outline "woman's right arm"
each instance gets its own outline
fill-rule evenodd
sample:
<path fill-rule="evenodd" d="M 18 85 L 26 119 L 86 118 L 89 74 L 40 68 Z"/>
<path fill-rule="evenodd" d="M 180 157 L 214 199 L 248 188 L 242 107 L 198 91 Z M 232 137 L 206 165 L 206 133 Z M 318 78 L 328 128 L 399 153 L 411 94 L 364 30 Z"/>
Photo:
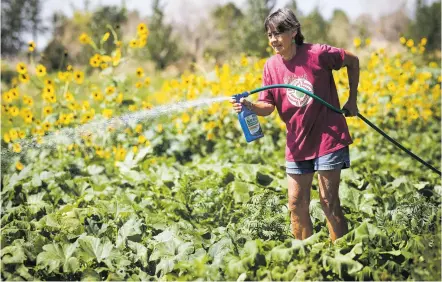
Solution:
<path fill-rule="evenodd" d="M 274 111 L 275 107 L 274 105 L 262 101 L 252 102 L 243 98 L 241 98 L 240 103 L 237 103 L 234 98 L 230 101 L 233 105 L 234 110 L 238 113 L 241 112 L 242 106 L 245 106 L 254 112 L 256 115 L 261 116 L 267 116 L 271 114 Z"/>

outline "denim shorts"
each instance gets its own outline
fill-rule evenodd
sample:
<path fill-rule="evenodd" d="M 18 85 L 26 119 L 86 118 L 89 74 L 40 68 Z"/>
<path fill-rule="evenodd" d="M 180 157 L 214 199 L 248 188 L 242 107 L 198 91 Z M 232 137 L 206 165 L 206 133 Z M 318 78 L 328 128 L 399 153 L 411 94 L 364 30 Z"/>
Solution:
<path fill-rule="evenodd" d="M 337 169 L 338 168 L 345 169 L 350 167 L 349 147 L 347 146 L 338 150 L 323 156 L 314 159 L 302 161 L 294 162 L 286 161 L 286 174 L 303 174 L 312 173 L 316 171 Z"/>

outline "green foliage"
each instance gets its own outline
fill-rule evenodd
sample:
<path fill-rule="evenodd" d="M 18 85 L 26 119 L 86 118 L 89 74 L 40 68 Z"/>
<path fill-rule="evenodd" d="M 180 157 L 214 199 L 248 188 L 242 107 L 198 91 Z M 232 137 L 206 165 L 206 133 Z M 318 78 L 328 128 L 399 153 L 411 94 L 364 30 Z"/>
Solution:
<path fill-rule="evenodd" d="M 329 41 L 328 34 L 329 25 L 323 17 L 319 11 L 317 6 L 311 13 L 304 17 L 300 19 L 301 26 L 301 30 L 305 38 L 306 42 L 315 43 L 321 43 Z"/>
<path fill-rule="evenodd" d="M 285 199 L 282 201 L 276 194 L 269 192 L 259 194 L 255 194 L 244 207 L 245 212 L 244 217 L 240 222 L 240 225 L 249 233 L 252 238 L 256 237 L 265 240 L 283 240 L 291 236 L 288 226 L 289 226 L 287 221 L 288 217 L 288 210 L 286 206 Z"/>
<path fill-rule="evenodd" d="M 234 3 L 229 2 L 229 3 L 223 6 L 219 6 L 214 9 L 212 13 L 212 17 L 214 18 L 215 24 L 217 29 L 234 32 L 237 27 L 238 29 L 239 25 L 238 20 L 244 16 L 241 10 L 237 7 L 236 7 Z"/>
<path fill-rule="evenodd" d="M 427 5 L 421 0 L 416 2 L 416 6 L 415 19 L 409 28 L 411 37 L 416 41 L 418 41 L 424 37 L 428 40 L 426 47 L 429 50 L 441 50 L 441 1 L 434 1 L 431 5 Z"/>
<path fill-rule="evenodd" d="M 260 0 L 256 1 L 250 0 L 246 3 L 248 4 L 247 9 L 244 20 L 241 27 L 241 34 L 242 32 L 241 43 L 242 51 L 252 55 L 260 57 L 264 57 L 268 56 L 268 40 L 265 34 L 264 26 L 264 22 L 266 18 L 270 13 L 274 7 L 277 1 L 271 0 Z"/>
<path fill-rule="evenodd" d="M 11 69 L 8 65 L 4 64 L 2 64 L 1 68 L 1 72 L 0 77 L 1 75 L 1 81 L 6 84 L 6 85 L 11 86 L 12 80 L 15 76 L 16 78 L 16 70 Z"/>
<path fill-rule="evenodd" d="M 352 40 L 351 31 L 351 24 L 349 18 L 343 10 L 336 9 L 333 13 L 333 15 L 329 23 L 329 27 L 327 36 L 329 40 L 332 45 L 337 46 L 341 48 L 345 48 L 349 46 Z"/>
<path fill-rule="evenodd" d="M 36 40 L 37 32 L 41 32 L 46 30 L 42 23 L 43 21 L 41 17 L 42 9 L 42 1 L 38 0 L 4 0 L 0 3 L 2 4 L 1 19 L 1 54 L 4 56 L 16 55 L 24 48 L 23 34 L 24 34 L 30 31 L 33 35 L 33 39 Z"/>
<path fill-rule="evenodd" d="M 33 40 L 37 41 L 37 36 L 39 32 L 43 32 L 47 31 L 47 27 L 43 25 L 42 10 L 43 12 L 43 1 L 39 0 L 28 0 L 24 8 L 28 17 L 29 25 L 32 34 Z"/>
<path fill-rule="evenodd" d="M 205 52 L 217 59 L 223 59 L 228 56 L 243 52 L 249 55 L 261 57 L 265 57 L 269 55 L 268 40 L 265 35 L 264 22 L 266 18 L 272 10 L 275 5 L 275 1 L 271 0 L 260 0 L 258 1 L 248 1 L 246 8 L 242 12 L 234 3 L 229 3 L 223 6 L 219 6 L 212 12 L 212 16 L 216 29 L 215 33 L 217 36 L 215 43 L 206 48 Z"/>
<path fill-rule="evenodd" d="M 121 27 L 127 20 L 127 11 L 124 7 L 122 8 L 115 6 L 103 6 L 93 13 L 91 18 L 89 27 L 90 31 L 91 37 L 95 42 L 99 42 L 102 38 L 105 31 L 110 32 L 110 36 L 108 40 L 103 43 L 103 47 L 106 53 L 109 55 L 114 48 L 116 39 L 114 36 L 115 35 L 120 39 L 122 35 L 121 31 Z M 111 27 L 113 32 L 108 28 Z"/>
<path fill-rule="evenodd" d="M 357 18 L 353 24 L 353 28 L 355 31 L 356 36 L 360 37 L 363 41 L 367 38 L 371 38 L 372 37 L 374 33 L 373 26 L 375 26 L 375 23 L 371 15 L 367 14 L 362 14 Z"/>
<path fill-rule="evenodd" d="M 216 44 L 211 44 L 205 49 L 205 53 L 213 57 L 217 60 L 223 59 L 231 53 L 236 52 L 241 49 L 242 28 L 244 17 L 243 12 L 233 3 L 230 2 L 223 6 L 217 6 L 212 12 L 212 17 L 215 27 L 214 33 L 217 34 Z M 225 46 L 228 46 L 229 51 L 225 50 Z"/>
<path fill-rule="evenodd" d="M 149 42 L 148 46 L 149 56 L 154 62 L 159 69 L 163 69 L 173 62 L 176 62 L 180 58 L 181 54 L 180 48 L 179 44 L 177 40 L 173 35 L 173 29 L 171 25 L 164 22 L 164 8 L 161 4 L 161 0 L 154 0 L 152 6 L 153 14 L 148 23 L 150 32 L 149 37 Z"/>
<path fill-rule="evenodd" d="M 315 234 L 303 241 L 293 239 L 288 230 L 287 194 L 285 188 L 285 175 L 277 165 L 280 155 L 262 150 L 265 160 L 255 159 L 259 164 L 251 164 L 257 148 L 235 146 L 237 140 L 230 145 L 225 138 L 217 139 L 215 152 L 208 154 L 195 148 L 191 150 L 195 160 L 198 154 L 199 160 L 181 164 L 177 163 L 173 152 L 146 150 L 130 154 L 116 167 L 101 163 L 87 165 L 78 157 L 65 153 L 61 159 L 49 150 L 43 150 L 40 157 L 29 156 L 34 162 L 18 173 L 6 173 L 3 178 L 2 203 L 2 276 L 7 279 L 56 280 L 138 280 L 196 280 L 437 280 L 440 275 L 440 183 L 438 178 L 429 176 L 422 180 L 422 170 L 409 171 L 405 168 L 413 165 L 394 166 L 404 158 L 398 153 L 386 158 L 371 158 L 376 153 L 385 154 L 381 139 L 380 135 L 368 134 L 360 151 L 352 149 L 352 169 L 343 171 L 340 197 L 351 231 L 333 244 L 329 241 L 321 209 L 315 209 L 319 194 L 313 193 L 312 214 Z M 424 131 L 404 133 L 397 128 L 399 140 L 413 139 Z M 421 141 L 420 149 L 426 151 L 434 141 Z M 243 137 L 240 132 L 233 131 L 234 140 Z M 266 127 L 266 137 L 276 128 Z M 162 141 L 157 142 L 152 138 L 152 146 L 160 146 Z M 225 154 L 223 148 L 231 153 Z"/>
<path fill-rule="evenodd" d="M 83 31 L 90 36 L 92 40 L 98 44 L 98 48 L 102 50 L 100 55 L 110 55 L 115 48 L 115 44 L 118 40 L 122 40 L 123 35 L 121 27 L 127 22 L 127 11 L 124 7 L 112 6 L 103 6 L 91 13 L 75 13 L 74 18 L 70 21 L 66 21 L 59 30 L 57 36 L 63 36 L 64 29 L 68 29 L 74 34 L 76 34 L 76 48 L 71 48 L 76 51 L 75 62 L 89 66 L 89 58 L 94 55 L 97 51 L 92 48 L 88 45 L 79 46 L 78 38 Z M 104 42 L 101 41 L 106 32 L 109 32 L 109 39 Z M 77 52 L 79 48 L 81 52 Z"/>
<path fill-rule="evenodd" d="M 165 117 L 140 121 L 149 145 L 139 145 L 136 152 L 130 150 L 123 160 L 107 159 L 93 155 L 93 147 L 78 143 L 79 151 L 67 151 L 65 146 L 56 147 L 26 148 L 26 153 L 2 159 L 1 220 L 1 274 L 3 280 L 85 280 L 89 281 L 217 280 L 281 280 L 285 281 L 314 280 L 440 280 L 441 272 L 441 216 L 440 203 L 442 192 L 440 177 L 428 171 L 373 131 L 354 130 L 351 137 L 363 139 L 360 143 L 351 146 L 352 168 L 342 171 L 340 198 L 351 231 L 333 243 L 329 240 L 324 215 L 320 207 L 318 191 L 313 188 L 310 209 L 315 233 L 304 241 L 293 239 L 289 231 L 286 183 L 284 164 L 285 131 L 269 116 L 262 125 L 266 136 L 255 143 L 246 144 L 235 114 L 224 114 L 220 108 L 210 114 L 200 115 L 198 122 L 190 121 L 178 129 L 176 115 L 168 112 Z M 430 120 L 416 119 L 407 123 L 383 116 L 373 116 L 374 121 L 396 139 L 425 159 L 441 159 L 439 111 L 435 110 Z M 100 138 L 114 139 L 122 145 L 130 144 L 136 137 L 130 134 L 100 132 Z M 217 123 L 212 129 L 213 137 L 209 138 L 202 124 Z M 437 83 L 438 72 L 427 81 L 431 86 Z M 21 171 L 13 164 L 18 160 L 26 164 Z M 122 103 L 123 112 L 128 107 Z"/>
<path fill-rule="evenodd" d="M 299 7 L 296 0 L 295 0 L 288 1 L 290 2 L 286 4 L 286 6 L 287 8 L 292 9 L 292 10 L 299 19 L 302 15 L 303 17 L 302 11 L 299 10 Z"/>
<path fill-rule="evenodd" d="M 63 44 L 58 40 L 54 39 L 46 46 L 42 53 L 41 64 L 46 65 L 47 71 L 51 71 L 64 70 L 71 60 L 68 52 Z"/>

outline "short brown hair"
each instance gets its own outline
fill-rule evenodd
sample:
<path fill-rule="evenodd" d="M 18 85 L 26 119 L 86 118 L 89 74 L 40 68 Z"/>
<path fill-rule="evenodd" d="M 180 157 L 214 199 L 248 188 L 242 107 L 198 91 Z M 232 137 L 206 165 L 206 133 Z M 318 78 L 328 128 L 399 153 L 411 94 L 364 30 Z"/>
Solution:
<path fill-rule="evenodd" d="M 304 41 L 304 37 L 301 32 L 301 25 L 294 13 L 291 9 L 287 8 L 281 8 L 270 14 L 266 19 L 264 23 L 265 31 L 267 32 L 271 26 L 275 28 L 278 32 L 285 32 L 291 30 L 297 30 L 297 33 L 294 39 L 297 45 L 302 45 Z"/>

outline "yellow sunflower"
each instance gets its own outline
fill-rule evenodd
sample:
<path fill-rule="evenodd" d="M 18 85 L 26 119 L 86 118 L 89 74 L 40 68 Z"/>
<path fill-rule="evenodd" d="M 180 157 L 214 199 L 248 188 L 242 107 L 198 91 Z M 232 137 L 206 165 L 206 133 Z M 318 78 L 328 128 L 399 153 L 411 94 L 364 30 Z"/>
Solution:
<path fill-rule="evenodd" d="M 82 84 L 84 80 L 84 73 L 81 71 L 75 71 L 74 74 L 74 78 L 76 83 L 78 84 Z"/>
<path fill-rule="evenodd" d="M 27 73 L 27 69 L 26 65 L 22 62 L 19 62 L 16 66 L 17 72 L 21 74 L 23 74 Z"/>
<path fill-rule="evenodd" d="M 36 69 L 36 72 L 37 76 L 42 77 L 44 77 L 46 74 L 46 67 L 40 64 L 39 64 Z"/>
<path fill-rule="evenodd" d="M 28 48 L 29 52 L 33 52 L 35 50 L 36 46 L 35 42 L 34 41 L 30 41 L 28 44 Z"/>

